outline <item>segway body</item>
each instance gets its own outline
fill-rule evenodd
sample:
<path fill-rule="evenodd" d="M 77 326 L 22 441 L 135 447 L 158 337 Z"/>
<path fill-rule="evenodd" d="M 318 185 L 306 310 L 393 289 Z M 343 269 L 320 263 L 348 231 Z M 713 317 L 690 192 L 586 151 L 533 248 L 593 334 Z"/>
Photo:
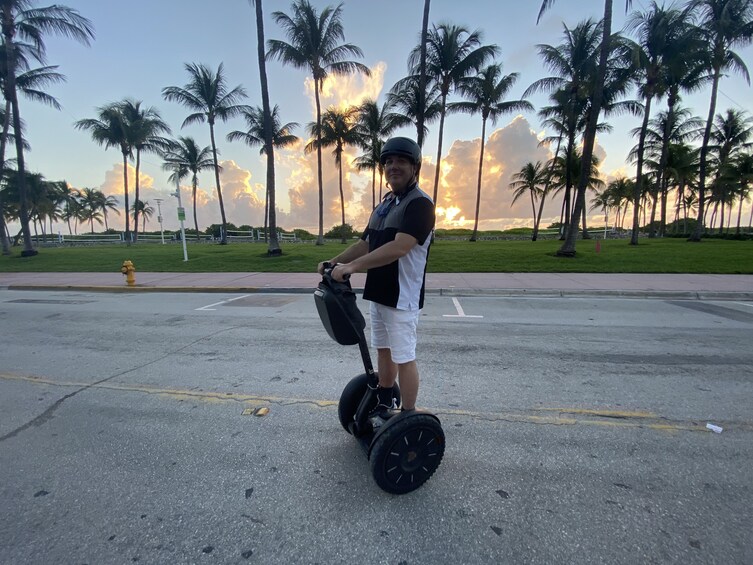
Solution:
<path fill-rule="evenodd" d="M 358 345 L 366 372 L 352 379 L 343 390 L 338 406 L 338 415 L 341 425 L 358 440 L 369 460 L 375 482 L 385 491 L 396 494 L 403 494 L 416 489 L 429 479 L 439 465 L 444 453 L 445 437 L 439 420 L 435 415 L 423 410 L 404 412 L 394 409 L 375 412 L 378 377 L 373 368 L 364 332 L 365 320 L 356 303 L 356 297 L 349 282 L 340 283 L 331 278 L 331 267 L 328 267 L 314 295 L 318 313 L 327 332 L 340 345 Z M 398 406 L 400 402 L 399 389 L 396 383 L 395 388 Z"/>

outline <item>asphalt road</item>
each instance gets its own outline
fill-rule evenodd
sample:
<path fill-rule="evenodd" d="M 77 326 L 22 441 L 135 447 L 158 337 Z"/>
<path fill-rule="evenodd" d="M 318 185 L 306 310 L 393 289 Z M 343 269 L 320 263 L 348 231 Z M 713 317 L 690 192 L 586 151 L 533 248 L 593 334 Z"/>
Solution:
<path fill-rule="evenodd" d="M 574 298 L 429 297 L 421 319 L 419 354 L 422 382 L 419 403 L 440 416 L 448 439 L 444 461 L 434 477 L 418 491 L 396 498 L 374 485 L 364 453 L 337 422 L 336 402 L 346 381 L 363 370 L 357 348 L 339 346 L 326 336 L 308 294 L 125 294 L 0 291 L 0 563 L 328 563 L 698 563 L 753 563 L 753 350 L 750 346 L 753 302 Z M 723 427 L 720 435 L 706 429 L 707 422 Z M 266 416 L 253 415 L 258 407 L 270 408 Z"/>

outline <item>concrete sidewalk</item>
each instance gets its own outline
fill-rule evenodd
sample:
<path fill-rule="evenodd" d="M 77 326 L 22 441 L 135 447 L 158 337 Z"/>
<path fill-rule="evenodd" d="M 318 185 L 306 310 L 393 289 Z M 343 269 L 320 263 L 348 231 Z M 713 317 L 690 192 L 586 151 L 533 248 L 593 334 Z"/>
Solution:
<path fill-rule="evenodd" d="M 429 273 L 426 279 L 427 293 L 449 296 L 491 295 L 496 296 L 591 296 L 731 300 L 753 300 L 753 275 L 657 274 L 543 273 Z M 136 287 L 127 287 L 123 274 L 115 273 L 0 273 L 0 288 L 15 290 L 50 290 L 123 291 L 137 292 L 150 291 L 175 292 L 264 292 L 297 293 L 309 292 L 318 284 L 320 277 L 315 273 L 170 273 L 136 272 Z M 356 274 L 352 280 L 354 288 L 361 289 L 366 275 Z"/>

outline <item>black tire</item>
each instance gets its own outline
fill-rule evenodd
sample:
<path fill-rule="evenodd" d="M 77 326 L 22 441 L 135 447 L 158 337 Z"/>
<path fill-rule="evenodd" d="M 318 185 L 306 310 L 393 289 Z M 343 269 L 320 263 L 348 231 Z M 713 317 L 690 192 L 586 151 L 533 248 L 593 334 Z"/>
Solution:
<path fill-rule="evenodd" d="M 441 425 L 434 417 L 424 414 L 418 414 L 413 416 L 405 417 L 391 425 L 378 437 L 371 451 L 370 464 L 374 479 L 380 488 L 392 494 L 404 494 L 419 488 L 431 477 L 441 462 L 445 447 L 445 437 Z"/>
<path fill-rule="evenodd" d="M 364 373 L 353 378 L 346 386 L 343 390 L 338 405 L 338 414 L 339 420 L 344 429 L 350 433 L 349 424 L 353 422 L 356 413 L 362 399 L 367 390 L 369 377 Z M 394 386 L 398 404 L 399 405 L 401 401 L 401 396 L 397 382 Z"/>

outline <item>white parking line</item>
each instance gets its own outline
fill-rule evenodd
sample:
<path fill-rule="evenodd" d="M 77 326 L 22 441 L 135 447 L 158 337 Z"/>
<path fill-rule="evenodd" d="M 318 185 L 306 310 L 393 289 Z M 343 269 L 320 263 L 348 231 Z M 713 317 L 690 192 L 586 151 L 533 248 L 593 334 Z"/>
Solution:
<path fill-rule="evenodd" d="M 453 297 L 452 300 L 456 308 L 457 314 L 451 315 L 443 315 L 443 317 L 460 318 L 483 318 L 483 316 L 477 315 L 466 315 L 459 302 L 457 298 Z"/>
<path fill-rule="evenodd" d="M 753 303 L 749 303 L 735 302 L 735 304 L 736 304 L 748 307 L 753 307 Z"/>
<path fill-rule="evenodd" d="M 224 304 L 250 296 L 251 295 L 245 295 L 237 297 L 215 303 L 195 309 L 197 311 L 212 311 L 217 309 L 212 307 L 217 306 Z"/>

